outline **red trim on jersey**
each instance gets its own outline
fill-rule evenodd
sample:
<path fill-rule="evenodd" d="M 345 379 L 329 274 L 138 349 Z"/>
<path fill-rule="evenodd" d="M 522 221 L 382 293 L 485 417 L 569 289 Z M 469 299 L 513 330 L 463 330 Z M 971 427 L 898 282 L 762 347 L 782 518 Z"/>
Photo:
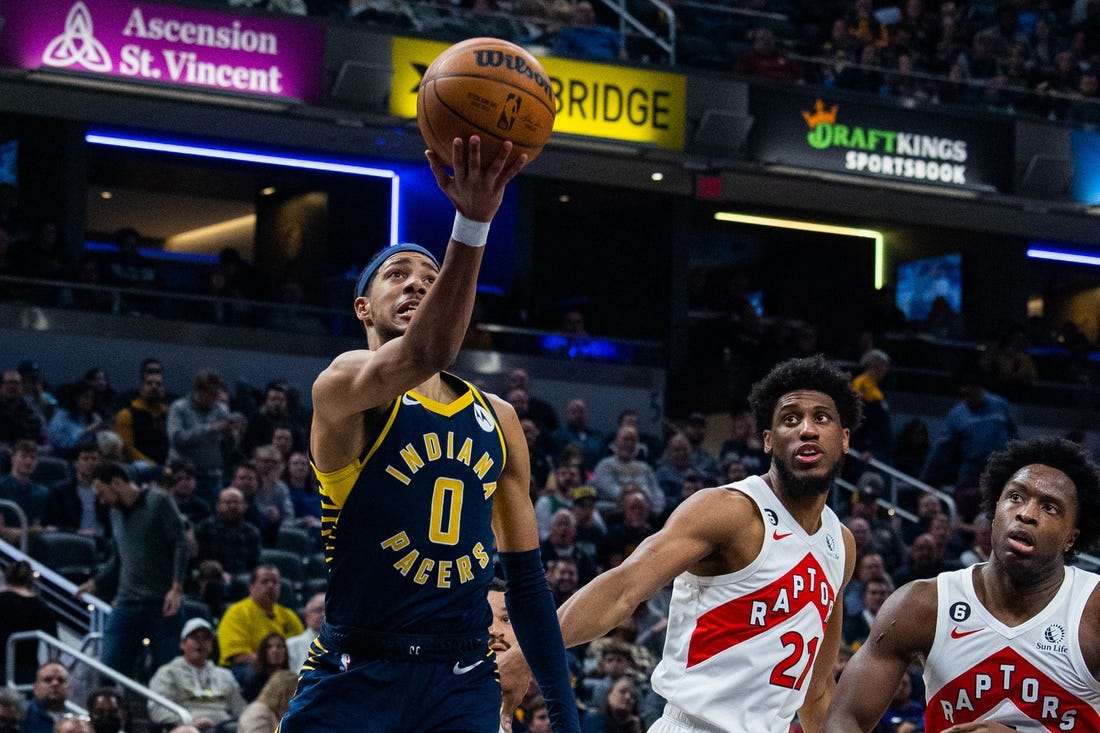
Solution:
<path fill-rule="evenodd" d="M 748 639 L 774 628 L 780 623 L 796 615 L 808 606 L 814 606 L 820 614 L 823 629 L 835 599 L 835 591 L 829 583 L 824 571 L 811 553 L 808 554 L 785 574 L 766 586 L 748 595 L 733 599 L 708 611 L 700 616 L 690 639 L 686 666 L 690 668 Z M 754 619 L 754 604 L 763 603 L 765 610 L 763 623 L 759 622 L 759 606 Z M 788 610 L 776 607 L 781 595 L 785 595 Z M 822 585 L 827 589 L 827 601 L 822 603 Z"/>

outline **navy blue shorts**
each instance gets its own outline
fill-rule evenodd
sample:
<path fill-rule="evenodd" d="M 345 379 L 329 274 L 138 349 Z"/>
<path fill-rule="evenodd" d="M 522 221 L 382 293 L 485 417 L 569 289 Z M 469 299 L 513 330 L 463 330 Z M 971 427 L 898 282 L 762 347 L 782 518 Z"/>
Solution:
<path fill-rule="evenodd" d="M 461 644 L 437 637 L 407 635 L 386 637 L 385 643 L 362 643 L 343 636 L 326 626 L 310 648 L 309 655 L 301 670 L 297 689 L 277 733 L 343 733 L 350 730 L 365 733 L 491 733 L 499 729 L 501 695 L 495 657 L 483 637 L 461 639 Z"/>

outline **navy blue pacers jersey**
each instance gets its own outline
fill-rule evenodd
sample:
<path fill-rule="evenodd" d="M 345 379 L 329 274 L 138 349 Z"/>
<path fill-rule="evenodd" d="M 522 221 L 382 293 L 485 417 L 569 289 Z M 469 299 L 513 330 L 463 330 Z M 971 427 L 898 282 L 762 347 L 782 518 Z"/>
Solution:
<path fill-rule="evenodd" d="M 330 578 L 326 610 L 326 624 L 385 633 L 484 633 L 492 621 L 486 601 L 487 587 L 493 575 L 491 514 L 493 494 L 507 454 L 502 430 L 486 397 L 471 384 L 445 373 L 442 377 L 460 393 L 450 404 L 442 404 L 410 391 L 395 401 L 376 438 L 352 464 L 328 473 L 318 471 L 322 500 L 322 536 Z"/>

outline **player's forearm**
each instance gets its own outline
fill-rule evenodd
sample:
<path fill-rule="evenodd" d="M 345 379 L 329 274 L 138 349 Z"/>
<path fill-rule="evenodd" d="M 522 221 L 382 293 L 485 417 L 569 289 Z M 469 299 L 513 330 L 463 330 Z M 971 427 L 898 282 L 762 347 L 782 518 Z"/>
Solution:
<path fill-rule="evenodd" d="M 624 583 L 620 581 L 619 574 L 614 569 L 598 577 L 578 591 L 559 608 L 558 616 L 566 649 L 601 637 L 628 619 L 640 601 L 635 602 Z"/>
<path fill-rule="evenodd" d="M 418 307 L 413 326 L 406 331 L 404 341 L 418 356 L 418 362 L 433 365 L 433 372 L 452 364 L 460 348 L 471 318 L 476 291 L 476 284 L 484 247 L 473 247 L 452 241 L 449 245 L 437 280 Z"/>

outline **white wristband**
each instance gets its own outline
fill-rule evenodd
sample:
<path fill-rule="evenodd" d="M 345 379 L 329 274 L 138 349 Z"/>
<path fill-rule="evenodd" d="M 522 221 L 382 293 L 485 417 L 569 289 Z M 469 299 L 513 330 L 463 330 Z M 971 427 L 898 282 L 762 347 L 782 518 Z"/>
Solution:
<path fill-rule="evenodd" d="M 472 220 L 465 217 L 460 213 L 456 211 L 451 239 L 469 246 L 480 247 L 485 245 L 491 222 L 481 222 Z"/>

